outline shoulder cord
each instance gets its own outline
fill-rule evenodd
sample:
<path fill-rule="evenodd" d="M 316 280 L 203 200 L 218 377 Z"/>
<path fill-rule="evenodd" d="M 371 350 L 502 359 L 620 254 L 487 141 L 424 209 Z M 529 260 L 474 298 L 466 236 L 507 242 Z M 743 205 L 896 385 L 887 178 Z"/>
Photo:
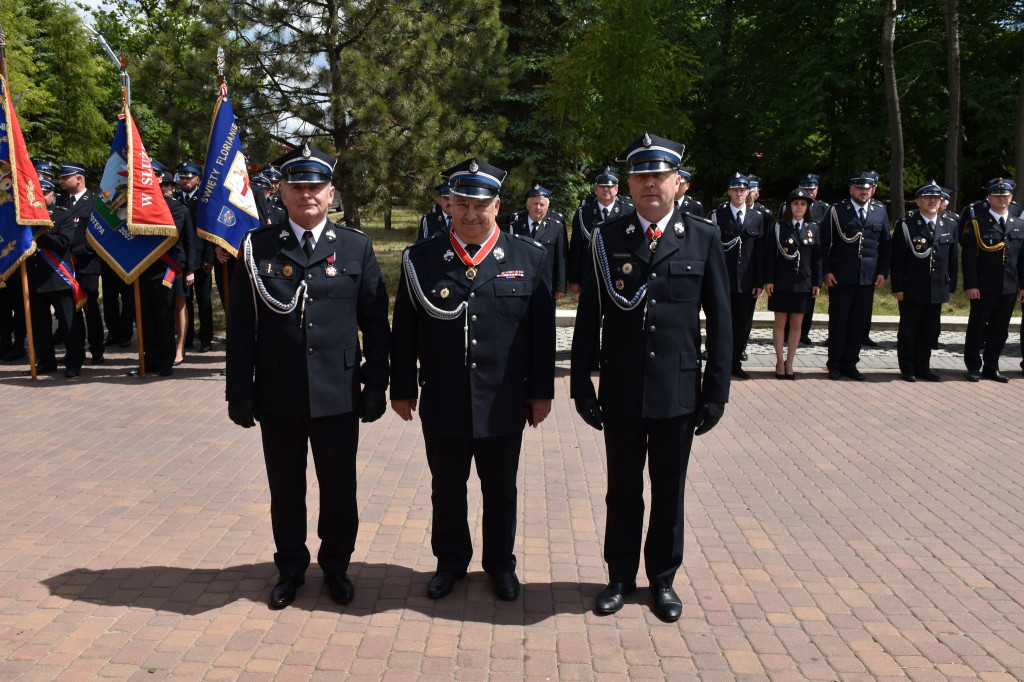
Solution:
<path fill-rule="evenodd" d="M 299 326 L 301 327 L 303 322 L 308 286 L 306 280 L 302 280 L 298 286 L 292 299 L 289 303 L 283 303 L 272 296 L 266 289 L 260 276 L 252 255 L 251 238 L 247 235 L 243 248 L 243 259 L 253 286 L 254 304 L 257 291 L 260 297 L 271 311 L 284 315 L 290 314 L 296 307 L 300 307 Z"/>
<path fill-rule="evenodd" d="M 739 249 L 737 258 L 742 259 L 742 243 L 741 239 L 742 235 L 742 225 L 741 227 L 741 231 L 738 236 L 727 242 L 723 240 L 723 247 L 726 252 L 739 245 Z M 717 210 L 711 214 L 711 222 L 716 225 L 718 225 L 717 220 Z"/>
<path fill-rule="evenodd" d="M 852 244 L 856 242 L 858 246 L 858 259 L 862 258 L 863 240 L 863 231 L 859 231 L 854 235 L 848 237 L 839 226 L 838 216 L 834 205 L 830 209 L 831 216 L 830 223 L 830 229 L 833 233 L 837 234 L 842 241 L 848 244 Z M 832 246 L 835 242 L 830 240 L 829 251 L 830 253 Z"/>
<path fill-rule="evenodd" d="M 430 302 L 423 291 L 407 249 L 403 254 L 403 268 L 405 272 L 408 292 L 414 307 L 418 301 L 422 308 L 429 316 L 442 321 L 451 321 L 463 315 L 464 347 L 465 358 L 468 363 L 469 336 L 468 331 L 468 302 L 464 300 L 452 311 L 445 310 L 437 307 Z"/>
<path fill-rule="evenodd" d="M 615 291 L 611 281 L 609 264 L 599 227 L 595 227 L 593 231 L 592 248 L 592 254 L 594 259 L 595 271 L 600 271 L 606 289 L 610 297 L 617 307 L 625 311 L 630 311 L 637 308 L 646 295 L 648 285 L 646 283 L 640 287 L 632 299 L 628 300 L 623 296 Z"/>
<path fill-rule="evenodd" d="M 583 206 L 579 207 L 577 215 L 579 224 L 584 237 L 588 240 L 592 239 L 592 234 L 588 232 L 585 225 L 584 216 Z"/>
<path fill-rule="evenodd" d="M 797 244 L 795 252 L 792 255 L 787 253 L 781 243 L 780 232 L 780 223 L 776 222 L 774 226 L 777 248 L 779 254 L 787 261 L 795 261 L 794 266 L 795 270 L 799 271 L 801 256 L 799 248 L 799 244 Z"/>
<path fill-rule="evenodd" d="M 916 257 L 920 259 L 930 258 L 934 250 L 934 245 L 923 251 L 917 250 L 910 235 L 909 226 L 906 220 L 902 218 L 901 222 L 902 224 L 904 237 L 911 253 Z"/>

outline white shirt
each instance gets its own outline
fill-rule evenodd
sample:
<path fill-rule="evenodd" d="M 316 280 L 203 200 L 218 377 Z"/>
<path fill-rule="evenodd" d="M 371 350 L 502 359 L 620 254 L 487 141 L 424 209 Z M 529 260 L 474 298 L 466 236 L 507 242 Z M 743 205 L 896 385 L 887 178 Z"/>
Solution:
<path fill-rule="evenodd" d="M 749 210 L 745 205 L 740 207 L 736 207 L 736 206 L 730 203 L 730 208 L 735 221 L 737 218 L 737 213 L 741 211 L 745 213 Z M 738 219 L 736 222 L 740 222 Z"/>
<path fill-rule="evenodd" d="M 637 212 L 637 217 L 641 223 L 641 227 L 645 232 L 650 229 L 656 232 L 660 227 L 663 233 L 668 223 L 672 213 L 670 213 L 663 217 L 659 221 L 651 222 L 646 219 Z"/>
<path fill-rule="evenodd" d="M 319 241 L 322 233 L 326 225 L 327 221 L 326 216 L 323 221 L 317 226 L 311 230 L 313 239 L 313 244 L 314 248 Z M 289 225 L 293 233 L 302 245 L 302 236 L 307 230 L 302 227 L 289 218 Z"/>
<path fill-rule="evenodd" d="M 82 191 L 76 194 L 72 195 L 71 194 L 72 200 L 72 204 L 74 204 L 78 202 L 87 191 L 87 189 L 83 189 Z"/>
<path fill-rule="evenodd" d="M 1009 217 L 1008 212 L 1005 214 L 1000 214 L 996 212 L 990 208 L 989 212 L 994 218 L 997 224 L 1000 219 L 1003 219 L 1004 223 L 1005 224 L 1009 222 Z"/>

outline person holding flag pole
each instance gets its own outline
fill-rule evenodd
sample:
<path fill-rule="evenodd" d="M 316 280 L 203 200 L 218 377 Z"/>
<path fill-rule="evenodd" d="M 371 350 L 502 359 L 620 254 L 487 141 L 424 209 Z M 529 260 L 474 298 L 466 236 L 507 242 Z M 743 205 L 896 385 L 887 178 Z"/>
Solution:
<path fill-rule="evenodd" d="M 255 192 L 250 185 L 246 161 L 238 136 L 239 132 L 228 92 L 224 74 L 225 61 L 223 48 L 218 48 L 217 63 L 219 78 L 219 95 L 215 106 L 200 186 L 197 216 L 197 234 L 221 249 L 217 254 L 221 267 L 218 279 L 218 287 L 224 307 L 227 313 L 229 294 L 229 281 L 238 250 L 246 233 L 262 225 L 254 196 Z"/>
<path fill-rule="evenodd" d="M 30 311 L 28 277 L 24 261 L 36 251 L 35 237 L 53 227 L 42 194 L 37 173 L 30 159 L 11 100 L 7 78 L 6 43 L 4 32 L 0 26 L 0 87 L 3 112 L 0 118 L 0 176 L 0 191 L 0 288 L 16 269 L 20 270 L 23 303 L 26 320 L 27 343 L 30 363 L 30 376 L 37 379 L 37 372 Z"/>
<path fill-rule="evenodd" d="M 128 78 L 122 53 L 120 60 L 123 111 L 119 116 L 110 152 L 88 227 L 87 239 L 92 247 L 126 284 L 133 284 L 138 342 L 139 366 L 131 375 L 145 376 L 146 368 L 143 337 L 142 306 L 138 279 L 146 270 L 159 261 L 164 274 L 160 281 L 169 289 L 183 269 L 166 253 L 180 237 L 167 203 L 162 196 L 159 181 L 130 113 L 128 94 Z M 171 372 L 161 368 L 162 376 Z"/>

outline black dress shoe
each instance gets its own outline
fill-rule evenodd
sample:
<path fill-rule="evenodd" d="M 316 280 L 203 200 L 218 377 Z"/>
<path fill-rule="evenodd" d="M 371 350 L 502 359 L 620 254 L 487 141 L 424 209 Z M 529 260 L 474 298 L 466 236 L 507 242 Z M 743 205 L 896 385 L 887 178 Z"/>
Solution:
<path fill-rule="evenodd" d="M 796 376 L 795 373 L 789 373 L 791 374 L 786 374 L 785 377 L 788 380 L 796 380 Z"/>
<path fill-rule="evenodd" d="M 1009 383 L 1009 378 L 1003 374 L 997 369 L 994 370 L 982 370 L 981 376 L 987 379 L 993 380 L 1000 383 Z"/>
<path fill-rule="evenodd" d="M 113 336 L 108 336 L 104 339 L 103 344 L 103 346 L 109 346 L 113 345 L 118 342 L 116 340 Z"/>
<path fill-rule="evenodd" d="M 732 369 L 732 375 L 737 378 L 744 380 L 748 379 L 752 376 L 750 374 L 740 367 Z"/>
<path fill-rule="evenodd" d="M 80 374 L 80 369 L 68 368 L 65 371 L 64 376 L 67 378 L 77 378 Z"/>
<path fill-rule="evenodd" d="M 98 354 L 93 354 L 90 361 L 91 365 L 100 365 L 104 363 L 105 359 L 102 354 L 96 355 Z"/>
<path fill-rule="evenodd" d="M 41 374 L 53 372 L 57 370 L 58 368 L 56 364 L 51 365 L 47 364 L 40 364 L 36 366 L 36 370 L 37 374 Z M 26 376 L 31 376 L 31 369 L 25 370 L 21 373 Z"/>
<path fill-rule="evenodd" d="M 805 345 L 814 345 L 813 341 L 810 337 L 806 336 L 805 336 L 800 338 L 800 344 Z"/>
<path fill-rule="evenodd" d="M 746 351 L 743 351 L 741 354 L 741 359 L 742 361 L 746 361 L 748 360 L 748 356 Z"/>
<path fill-rule="evenodd" d="M 354 587 L 345 574 L 333 574 L 325 572 L 324 577 L 325 584 L 328 588 L 331 599 L 336 603 L 342 605 L 347 605 L 352 601 L 354 594 Z"/>
<path fill-rule="evenodd" d="M 118 344 L 119 347 L 123 348 L 127 348 L 131 346 L 132 344 L 132 338 L 130 337 L 126 339 L 122 339 Z"/>
<path fill-rule="evenodd" d="M 917 381 L 915 374 L 908 372 L 901 372 L 901 376 L 904 381 L 913 383 Z"/>
<path fill-rule="evenodd" d="M 431 579 L 428 585 L 427 592 L 428 597 L 435 599 L 443 598 L 452 592 L 455 582 L 463 577 L 465 573 L 458 575 L 445 571 L 438 570 Z"/>
<path fill-rule="evenodd" d="M 842 378 L 842 373 L 838 370 L 834 369 L 828 371 L 828 377 L 830 380 L 837 381 Z"/>
<path fill-rule="evenodd" d="M 271 608 L 276 609 L 281 609 L 291 604 L 295 600 L 297 589 L 304 584 L 304 575 L 298 574 L 281 574 L 279 581 L 273 589 L 268 603 Z"/>
<path fill-rule="evenodd" d="M 653 606 L 654 613 L 662 620 L 666 622 L 676 622 L 680 618 L 682 605 L 680 599 L 672 587 L 656 587 L 652 586 L 650 589 L 654 597 Z"/>
<path fill-rule="evenodd" d="M 980 382 L 980 373 L 977 371 L 968 371 L 966 375 L 966 380 L 970 382 Z"/>
<path fill-rule="evenodd" d="M 866 379 L 865 375 L 855 368 L 848 370 L 844 371 L 843 374 L 848 377 L 857 381 L 865 381 Z"/>
<path fill-rule="evenodd" d="M 173 375 L 174 370 L 172 369 L 174 368 L 165 368 L 167 369 L 162 369 L 158 371 L 159 376 L 163 377 L 167 377 Z"/>
<path fill-rule="evenodd" d="M 784 380 L 787 378 L 787 374 L 781 373 L 776 372 L 775 375 L 778 380 Z"/>
<path fill-rule="evenodd" d="M 512 601 L 518 598 L 520 594 L 520 583 L 514 572 L 508 571 L 492 575 L 492 582 L 495 593 L 501 599 L 505 601 Z"/>
<path fill-rule="evenodd" d="M 172 366 L 179 366 L 183 363 L 183 359 L 181 360 L 175 360 L 172 362 Z"/>
<path fill-rule="evenodd" d="M 200 353 L 206 353 L 211 351 L 212 349 L 212 344 L 210 343 L 202 343 L 199 350 Z"/>
<path fill-rule="evenodd" d="M 612 582 L 603 590 L 597 596 L 595 602 L 595 612 L 601 615 L 609 615 L 617 612 L 624 606 L 624 596 L 630 594 L 635 591 L 636 587 L 635 582 L 628 583 Z"/>
<path fill-rule="evenodd" d="M 865 337 L 865 338 L 862 344 L 864 346 L 874 348 L 878 347 L 878 343 L 873 340 L 869 337 Z"/>
<path fill-rule="evenodd" d="M 929 370 L 918 374 L 917 377 L 930 382 L 941 382 L 942 380 L 940 376 L 933 371 Z"/>

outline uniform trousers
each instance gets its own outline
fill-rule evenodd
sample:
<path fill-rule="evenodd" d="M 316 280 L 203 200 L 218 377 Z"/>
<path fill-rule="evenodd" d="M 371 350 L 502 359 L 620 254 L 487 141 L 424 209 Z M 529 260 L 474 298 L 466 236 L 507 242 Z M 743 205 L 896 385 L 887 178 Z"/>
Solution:
<path fill-rule="evenodd" d="M 173 289 L 163 285 L 162 280 L 140 281 L 139 285 L 143 343 L 146 353 L 147 369 L 166 372 L 172 369 L 175 351 L 173 304 Z"/>
<path fill-rule="evenodd" d="M 930 372 L 930 358 L 933 344 L 940 324 L 941 304 L 905 301 L 897 301 L 900 315 L 897 342 L 897 350 L 898 362 L 901 373 L 920 376 Z"/>
<path fill-rule="evenodd" d="M 827 368 L 831 370 L 848 371 L 856 369 L 862 344 L 870 323 L 874 289 L 873 285 L 846 285 L 838 284 L 829 289 L 829 331 Z"/>
<path fill-rule="evenodd" d="M 982 298 L 969 300 L 970 309 L 964 347 L 964 362 L 968 371 L 977 372 L 983 369 L 987 371 L 995 371 L 999 369 L 999 358 L 1007 338 L 1010 319 L 1016 303 L 1016 294 L 983 294 Z M 980 353 L 984 345 L 984 356 Z"/>
<path fill-rule="evenodd" d="M 644 508 L 644 466 L 648 462 L 651 485 L 651 508 L 644 553 L 647 575 L 653 587 L 671 587 L 676 573 L 682 563 L 684 537 L 683 512 L 687 465 L 695 428 L 695 413 L 664 419 L 648 419 L 605 412 L 604 417 L 608 475 L 607 510 L 604 557 L 609 567 L 609 581 L 628 583 L 635 580 L 639 567 Z"/>
<path fill-rule="evenodd" d="M 230 257 L 226 264 L 218 262 L 214 266 L 214 273 L 215 281 L 222 305 L 226 309 L 228 298 L 224 289 L 224 275 L 225 265 L 227 266 L 228 276 L 228 283 L 230 283 L 237 260 Z"/>
<path fill-rule="evenodd" d="M 196 271 L 192 293 L 186 301 L 187 318 L 185 346 L 192 346 L 194 342 L 194 326 L 195 314 L 193 306 L 193 299 L 198 307 L 199 327 L 197 334 L 200 344 L 211 344 L 213 338 L 212 293 L 212 275 L 200 269 Z M 220 267 L 218 262 L 214 267 Z"/>
<path fill-rule="evenodd" d="M 310 553 L 305 543 L 307 532 L 306 489 L 307 447 L 311 449 L 320 492 L 320 509 L 317 530 L 321 543 L 317 557 L 318 563 L 325 572 L 344 575 L 348 568 L 358 528 L 358 512 L 356 496 L 356 454 L 359 428 L 356 412 L 313 418 L 286 418 L 262 414 L 256 409 L 260 424 L 271 499 L 271 520 L 276 549 L 274 562 L 281 574 L 303 574 L 310 563 Z"/>
<path fill-rule="evenodd" d="M 732 358 L 732 369 L 741 368 L 742 354 L 745 350 L 749 339 L 757 299 L 752 294 L 748 293 L 731 293 L 731 312 L 733 335 Z"/>
<path fill-rule="evenodd" d="M 52 325 L 53 317 L 57 320 L 58 333 L 64 342 L 66 352 L 64 362 L 65 367 L 76 371 L 81 369 L 84 361 L 84 333 L 79 316 L 75 316 L 73 294 L 71 290 L 45 293 L 33 293 L 31 297 L 32 324 L 37 364 L 41 366 L 53 366 L 57 364 Z M 51 305 L 54 311 L 51 318 Z"/>
<path fill-rule="evenodd" d="M 26 326 L 20 274 L 15 272 L 0 290 L 0 345 L 4 352 L 12 347 L 16 348 L 25 346 Z"/>
<path fill-rule="evenodd" d="M 89 350 L 92 355 L 102 357 L 104 352 L 104 329 L 99 300 L 98 282 L 90 288 L 83 284 L 83 289 L 86 295 L 86 303 L 83 309 L 77 314 L 81 318 L 80 322 L 84 328 Z"/>
<path fill-rule="evenodd" d="M 468 521 L 467 486 L 471 465 L 474 461 L 480 481 L 483 505 L 482 530 L 483 543 L 482 567 L 489 575 L 514 571 L 516 564 L 514 549 L 517 518 L 517 475 L 522 439 L 522 430 L 500 436 L 481 438 L 439 436 L 423 428 L 427 460 L 431 475 L 433 518 L 431 540 L 432 551 L 437 560 L 437 570 L 460 575 L 466 571 L 473 554 L 472 542 Z"/>
<path fill-rule="evenodd" d="M 117 273 L 104 262 L 102 265 L 103 317 L 108 333 L 112 340 L 119 342 L 129 341 L 132 336 L 133 315 L 132 286 L 125 283 Z"/>

